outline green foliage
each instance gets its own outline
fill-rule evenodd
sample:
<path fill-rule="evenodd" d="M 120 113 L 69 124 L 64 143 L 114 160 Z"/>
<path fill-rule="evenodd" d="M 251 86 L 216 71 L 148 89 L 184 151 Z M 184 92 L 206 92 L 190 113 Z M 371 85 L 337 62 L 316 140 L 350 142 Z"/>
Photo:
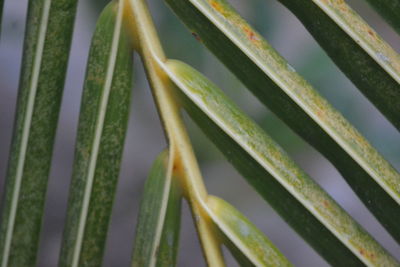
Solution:
<path fill-rule="evenodd" d="M 181 191 L 177 182 L 177 178 L 172 179 L 173 174 L 169 164 L 168 151 L 164 151 L 158 157 L 153 165 L 143 191 L 143 196 L 141 204 L 136 232 L 132 262 L 132 266 L 136 267 L 145 266 L 168 266 L 175 265 L 176 261 L 177 249 L 179 244 L 180 211 L 181 203 Z M 169 185 L 173 182 L 173 186 Z"/>
<path fill-rule="evenodd" d="M 13 138 L 7 172 L 5 190 L 2 205 L 0 236 L 0 252 L 1 266 L 31 266 L 35 263 L 38 246 L 46 192 L 48 175 L 50 170 L 52 152 L 67 64 L 76 8 L 76 0 L 64 0 L 56 1 L 52 4 L 47 0 L 29 1 L 22 65 Z"/>
<path fill-rule="evenodd" d="M 282 148 L 214 84 L 190 66 L 165 55 L 145 0 L 116 0 L 110 2 L 99 17 L 91 44 L 81 104 L 73 170 L 65 227 L 58 266 L 101 266 L 115 197 L 129 115 L 132 81 L 133 51 L 141 57 L 163 126 L 168 148 L 161 153 L 155 161 L 144 186 L 132 256 L 132 266 L 176 266 L 178 257 L 182 197 L 189 205 L 206 261 L 209 266 L 225 266 L 221 247 L 226 246 L 241 266 L 292 266 L 279 249 L 249 220 L 234 207 L 220 198 L 208 194 L 181 115 L 183 108 L 228 160 L 293 229 L 330 264 L 336 266 L 400 266 L 399 262 L 380 244 L 304 171 L 296 164 Z M 165 0 L 171 8 L 193 33 L 254 95 L 302 138 L 317 149 L 335 166 L 362 201 L 396 241 L 400 243 L 400 174 L 356 129 L 351 123 L 326 100 L 259 34 L 224 0 Z M 15 123 L 2 206 L 0 233 L 0 266 L 35 266 L 49 171 L 77 4 L 76 0 L 29 0 L 22 68 Z M 341 70 L 396 128 L 400 130 L 400 56 L 342 0 L 278 0 L 294 13 Z M 400 2 L 396 0 L 368 1 L 399 31 Z M 0 1 L 0 15 L 4 4 Z"/>
<path fill-rule="evenodd" d="M 74 163 L 68 209 L 59 266 L 96 266 L 101 264 L 117 183 L 128 119 L 132 81 L 132 53 L 130 40 L 124 29 L 122 11 L 115 2 L 111 2 L 100 15 L 93 38 L 87 66 L 87 70 L 82 99 L 78 130 Z"/>

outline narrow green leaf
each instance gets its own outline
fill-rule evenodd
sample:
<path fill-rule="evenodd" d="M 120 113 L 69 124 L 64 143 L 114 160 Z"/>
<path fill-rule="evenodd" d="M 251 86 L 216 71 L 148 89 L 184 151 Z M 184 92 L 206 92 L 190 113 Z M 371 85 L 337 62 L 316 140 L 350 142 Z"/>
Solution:
<path fill-rule="evenodd" d="M 400 35 L 400 1 L 398 0 L 367 0 L 371 6 L 379 12 L 392 26 Z"/>
<path fill-rule="evenodd" d="M 179 88 L 178 93 L 182 99 L 182 103 L 189 114 L 207 135 L 249 182 L 275 209 L 280 215 L 332 265 L 351 266 L 359 266 L 363 263 L 378 266 L 395 266 L 399 264 L 327 194 L 305 173 L 296 165 L 276 143 L 230 101 L 223 94 L 218 88 L 199 73 L 187 65 L 175 60 L 167 60 L 165 67 L 166 72 Z"/>
<path fill-rule="evenodd" d="M 381 112 L 391 121 L 396 128 L 400 130 L 400 79 L 400 56 L 371 28 L 343 1 L 299 0 L 278 0 L 294 13 L 342 71 Z M 372 1 L 378 4 L 379 1 Z M 398 8 L 400 11 L 400 4 Z"/>
<path fill-rule="evenodd" d="M 217 197 L 209 196 L 207 201 L 207 205 L 213 214 L 212 218 L 224 236 L 227 242 L 225 243 L 231 251 L 233 255 L 242 265 L 261 266 L 293 266 L 274 245 L 262 232 L 234 207 L 225 201 Z"/>
<path fill-rule="evenodd" d="M 25 39 L 18 98 L 11 150 L 8 166 L 4 198 L 2 205 L 0 236 L 0 266 L 34 266 L 36 259 L 44 204 L 53 146 L 65 77 L 76 9 L 76 0 L 61 0 L 57 1 L 45 0 L 29 1 Z"/>
<path fill-rule="evenodd" d="M 101 265 L 119 172 L 130 107 L 130 95 L 132 84 L 132 53 L 131 44 L 123 24 L 123 7 L 113 0 L 103 11 L 97 23 L 91 46 L 87 67 L 86 77 L 83 92 L 77 138 L 73 174 L 71 184 L 66 223 L 61 252 L 59 266 L 97 266 Z"/>
<path fill-rule="evenodd" d="M 177 183 L 176 178 L 172 178 L 172 163 L 167 149 L 158 156 L 152 167 L 148 178 L 146 181 L 141 202 L 136 230 L 132 262 L 132 266 L 137 267 L 159 266 L 172 266 L 176 261 L 176 256 L 178 245 L 180 218 L 181 193 Z"/>
<path fill-rule="evenodd" d="M 400 175 L 368 142 L 354 127 L 307 83 L 302 77 L 298 75 L 290 65 L 223 0 L 166 0 L 171 7 L 190 28 L 195 31 L 202 41 L 258 98 L 274 112 L 298 134 L 330 160 L 365 204 L 397 241 L 400 243 Z"/>
<path fill-rule="evenodd" d="M 179 245 L 179 239 L 181 214 L 182 192 L 178 179 L 176 177 L 171 180 L 171 187 L 169 195 L 168 204 L 160 242 L 157 252 L 157 262 L 156 266 L 159 267 L 176 266 L 177 257 Z"/>

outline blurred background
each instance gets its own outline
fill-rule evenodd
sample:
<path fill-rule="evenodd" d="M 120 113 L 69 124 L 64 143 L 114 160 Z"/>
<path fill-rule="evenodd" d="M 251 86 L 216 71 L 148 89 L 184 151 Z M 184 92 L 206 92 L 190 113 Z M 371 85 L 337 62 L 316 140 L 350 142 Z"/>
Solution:
<path fill-rule="evenodd" d="M 386 247 L 395 256 L 400 257 L 400 248 L 361 203 L 331 164 L 312 148 L 305 143 L 255 99 L 225 67 L 193 37 L 162 0 L 149 0 L 149 4 L 168 57 L 183 60 L 199 70 L 214 82 L 273 137 L 323 188 Z M 295 17 L 275 0 L 235 0 L 231 2 L 239 11 L 291 64 L 301 74 L 351 122 L 399 171 L 400 167 L 400 135 L 358 91 L 337 68 L 311 37 Z M 47 200 L 38 262 L 38 266 L 56 266 L 58 257 L 66 210 L 68 191 L 72 170 L 73 157 L 81 94 L 91 36 L 94 30 L 96 19 L 108 0 L 80 0 L 79 4 L 67 76 L 56 139 L 47 196 Z M 129 266 L 139 204 L 144 183 L 153 160 L 166 145 L 160 123 L 139 58 L 135 55 L 135 80 L 132 97 L 132 106 L 118 188 L 105 255 L 104 266 Z M 296 266 L 328 266 L 325 262 L 298 236 L 242 178 L 195 125 L 186 117 L 189 131 L 209 192 L 227 200 L 253 221 L 279 248 Z M 7 161 L 11 140 L 20 69 L 27 4 L 27 0 L 11 1 L 5 0 L 0 45 L 0 192 L 3 192 Z M 181 239 L 178 266 L 205 266 L 189 210 L 185 202 L 183 209 Z M 353 0 L 348 3 L 360 13 L 365 20 L 398 51 L 400 51 L 400 39 L 363 0 Z M 237 266 L 230 255 L 225 250 L 228 266 Z"/>

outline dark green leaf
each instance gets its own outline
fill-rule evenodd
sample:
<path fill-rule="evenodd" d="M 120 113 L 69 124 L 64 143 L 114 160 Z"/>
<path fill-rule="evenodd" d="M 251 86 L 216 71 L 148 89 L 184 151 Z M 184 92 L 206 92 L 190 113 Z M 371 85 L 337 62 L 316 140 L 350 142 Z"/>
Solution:
<path fill-rule="evenodd" d="M 77 0 L 35 0 L 29 2 L 21 74 L 12 144 L 7 173 L 5 190 L 2 208 L 0 238 L 0 252 L 1 266 L 34 266 L 36 259 L 48 178 L 57 123 L 65 77 L 76 9 Z"/>
<path fill-rule="evenodd" d="M 267 106 L 297 133 L 330 160 L 365 204 L 399 243 L 400 241 L 400 179 L 400 175 L 368 142 L 349 122 L 312 88 L 270 45 L 241 18 L 226 1 L 222 0 L 165 0 L 185 23 L 200 37 L 202 42 Z M 382 83 L 383 79 L 377 79 L 378 83 Z M 336 40 L 337 44 L 343 40 Z"/>
<path fill-rule="evenodd" d="M 123 26 L 123 8 L 114 1 L 105 8 L 98 21 L 92 41 L 82 99 L 72 179 L 68 207 L 67 218 L 62 246 L 59 266 L 97 266 L 101 265 L 119 172 L 130 107 L 130 98 L 132 83 L 132 53 L 131 44 Z"/>
<path fill-rule="evenodd" d="M 179 88 L 178 93 L 182 100 L 183 105 L 193 119 L 235 167 L 248 181 L 295 230 L 307 241 L 331 264 L 345 266 L 357 266 L 363 263 L 375 265 L 394 265 L 399 264 L 327 194 L 305 173 L 298 167 L 278 145 L 249 118 L 242 112 L 213 84 L 199 73 L 187 65 L 175 60 L 167 60 L 164 70 Z"/>
<path fill-rule="evenodd" d="M 361 91 L 393 124 L 400 131 L 400 86 L 399 73 L 397 73 L 397 79 L 390 74 L 391 69 L 385 69 L 385 64 L 390 68 L 390 64 L 394 66 L 394 71 L 399 68 L 400 62 L 399 56 L 386 45 L 383 39 L 377 35 L 377 33 L 361 20 L 355 12 L 348 7 L 344 1 L 334 3 L 321 3 L 320 7 L 312 1 L 306 0 L 278 0 L 294 13 L 321 46 L 343 72 Z M 337 14 L 335 22 L 320 8 L 325 7 L 331 10 L 332 14 Z M 339 26 L 338 22 L 344 25 L 343 28 Z M 400 3 L 397 8 L 400 10 Z M 381 1 L 374 0 L 376 3 Z M 348 30 L 347 34 L 344 29 Z"/>

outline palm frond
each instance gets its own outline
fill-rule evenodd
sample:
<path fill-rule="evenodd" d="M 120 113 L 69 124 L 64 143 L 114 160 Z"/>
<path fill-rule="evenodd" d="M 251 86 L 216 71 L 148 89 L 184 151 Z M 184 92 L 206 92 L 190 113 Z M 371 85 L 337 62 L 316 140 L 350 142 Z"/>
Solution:
<path fill-rule="evenodd" d="M 198 35 L 202 41 L 256 96 L 298 134 L 331 161 L 364 203 L 396 240 L 400 243 L 400 226 L 397 222 L 400 218 L 400 175 L 339 112 L 335 109 L 305 80 L 254 30 L 236 12 L 225 0 L 192 0 L 188 1 L 176 0 L 165 0 L 188 27 Z"/>

